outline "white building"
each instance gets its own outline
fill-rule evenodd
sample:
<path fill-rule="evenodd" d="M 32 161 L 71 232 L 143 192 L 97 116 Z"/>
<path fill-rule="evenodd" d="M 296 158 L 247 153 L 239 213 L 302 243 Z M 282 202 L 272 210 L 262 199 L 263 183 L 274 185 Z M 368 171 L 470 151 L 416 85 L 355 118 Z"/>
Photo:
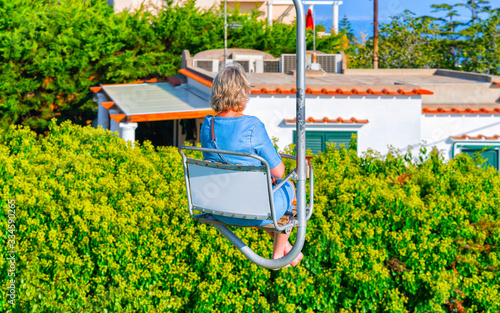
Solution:
<path fill-rule="evenodd" d="M 332 55 L 319 54 L 318 61 L 324 70 L 318 71 L 306 70 L 306 147 L 317 152 L 325 149 L 325 142 L 348 145 L 354 133 L 357 138 L 357 151 L 359 155 L 370 149 L 386 154 L 390 146 L 405 151 L 410 145 L 418 149 L 421 144 L 431 147 L 436 146 L 448 159 L 460 152 L 469 153 L 489 147 L 483 154 L 490 164 L 500 170 L 500 76 L 431 69 L 395 69 L 361 70 L 346 69 L 342 54 Z M 169 79 L 178 86 L 174 88 L 171 83 L 165 83 L 161 90 L 168 90 L 175 101 L 154 103 L 147 99 L 154 94 L 147 90 L 162 84 L 142 84 L 122 86 L 102 86 L 100 97 L 101 124 L 105 126 L 105 107 L 113 105 L 115 110 L 110 119 L 120 122 L 124 130 L 130 134 L 130 122 L 163 119 L 195 118 L 198 132 L 205 114 L 213 114 L 207 104 L 213 79 L 223 61 L 222 50 L 200 52 L 191 58 L 187 52 L 183 53 L 182 66 L 178 79 Z M 295 94 L 294 55 L 285 55 L 278 59 L 260 51 L 229 49 L 230 58 L 242 64 L 252 85 L 250 100 L 244 113 L 256 116 L 263 121 L 270 136 L 278 138 L 278 145 L 281 149 L 294 142 Z M 184 138 L 177 131 L 174 135 L 176 144 L 182 143 Z M 118 96 L 120 87 L 125 96 L 120 100 Z M 136 96 L 134 101 L 130 101 L 134 92 Z M 133 91 L 135 87 L 144 92 Z M 179 99 L 184 101 L 180 106 Z"/>

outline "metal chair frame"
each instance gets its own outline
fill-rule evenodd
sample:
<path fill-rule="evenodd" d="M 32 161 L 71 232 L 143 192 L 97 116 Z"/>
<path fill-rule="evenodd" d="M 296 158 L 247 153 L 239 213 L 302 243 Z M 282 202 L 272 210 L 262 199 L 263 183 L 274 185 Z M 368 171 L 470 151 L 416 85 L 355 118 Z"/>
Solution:
<path fill-rule="evenodd" d="M 296 169 L 292 170 L 279 184 L 273 187 L 271 179 L 271 175 L 269 166 L 266 160 L 259 156 L 254 154 L 188 146 L 180 146 L 178 150 L 182 157 L 187 195 L 188 203 L 188 210 L 191 217 L 205 223 L 216 224 L 214 223 L 225 224 L 206 218 L 212 215 L 218 215 L 233 218 L 239 218 L 255 220 L 271 220 L 275 230 L 284 233 L 289 233 L 292 227 L 297 227 L 298 221 L 293 219 L 284 225 L 279 225 L 274 206 L 274 193 L 278 190 L 288 181 L 296 177 Z M 198 205 L 193 201 L 193 189 L 190 180 L 190 167 L 206 167 L 212 169 L 212 176 L 219 174 L 223 174 L 228 171 L 251 172 L 260 172 L 264 173 L 266 177 L 269 212 L 265 215 L 261 214 L 254 214 L 251 212 L 238 212 L 234 211 L 230 212 L 222 210 L 216 207 L 205 207 L 202 205 Z M 190 158 L 185 155 L 184 150 L 233 155 L 242 156 L 256 159 L 262 163 L 262 166 L 250 166 L 227 164 Z M 309 165 L 309 175 L 310 183 L 309 187 L 310 199 L 309 204 L 306 208 L 307 215 L 306 220 L 311 217 L 313 210 L 313 204 L 314 172 L 313 168 L 308 159 Z M 296 159 L 296 156 L 281 154 L 281 158 Z M 269 227 L 256 227 L 272 231 Z M 244 187 L 239 191 L 244 192 L 249 192 Z M 194 214 L 194 210 L 202 212 L 202 214 Z M 195 193 L 199 190 L 194 190 Z"/>

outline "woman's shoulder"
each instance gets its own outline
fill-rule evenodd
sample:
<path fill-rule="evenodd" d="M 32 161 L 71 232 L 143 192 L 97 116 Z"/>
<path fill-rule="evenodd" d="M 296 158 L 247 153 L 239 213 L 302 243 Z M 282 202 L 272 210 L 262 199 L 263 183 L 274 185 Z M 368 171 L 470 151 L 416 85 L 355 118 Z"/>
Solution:
<path fill-rule="evenodd" d="M 212 115 L 206 115 L 204 119 L 204 123 L 205 122 L 209 121 L 214 118 L 214 116 Z"/>
<path fill-rule="evenodd" d="M 253 126 L 260 125 L 258 126 L 264 125 L 260 120 L 258 117 L 250 115 L 245 115 L 246 119 L 247 122 Z"/>
<path fill-rule="evenodd" d="M 244 115 L 236 117 L 219 117 L 211 115 L 207 115 L 204 120 L 204 124 L 210 124 L 213 119 L 216 124 L 228 125 L 239 125 L 239 127 L 243 127 L 245 129 L 251 129 L 264 127 L 264 124 L 260 120 L 260 119 L 255 116 L 249 115 Z"/>

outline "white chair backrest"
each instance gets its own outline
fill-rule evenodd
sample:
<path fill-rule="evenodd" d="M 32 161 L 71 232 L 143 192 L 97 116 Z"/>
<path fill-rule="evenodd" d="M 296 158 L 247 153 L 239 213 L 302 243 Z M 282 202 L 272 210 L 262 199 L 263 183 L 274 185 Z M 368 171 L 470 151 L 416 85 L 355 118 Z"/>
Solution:
<path fill-rule="evenodd" d="M 270 202 L 272 198 L 269 193 L 268 178 L 264 166 L 243 166 L 188 159 L 188 172 L 190 191 L 193 207 L 193 209 L 212 214 L 238 218 L 257 219 L 261 220 L 270 218 L 271 214 Z"/>

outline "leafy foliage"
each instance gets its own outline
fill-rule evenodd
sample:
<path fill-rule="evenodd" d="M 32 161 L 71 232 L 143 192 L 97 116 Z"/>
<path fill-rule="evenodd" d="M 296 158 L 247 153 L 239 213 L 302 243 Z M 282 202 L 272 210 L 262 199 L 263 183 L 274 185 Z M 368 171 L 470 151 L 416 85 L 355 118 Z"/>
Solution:
<path fill-rule="evenodd" d="M 0 301 L 0 311 L 29 312 L 144 312 L 195 311 L 252 312 L 256 311 L 299 312 L 457 312 L 464 308 L 472 312 L 497 312 L 500 308 L 500 211 L 500 178 L 496 170 L 479 168 L 469 156 L 461 155 L 446 163 L 436 153 L 400 156 L 394 151 L 384 157 L 369 153 L 360 158 L 352 151 L 331 148 L 313 159 L 315 167 L 315 213 L 309 222 L 303 261 L 298 267 L 272 272 L 251 264 L 212 227 L 194 222 L 188 215 L 180 157 L 175 148 L 154 147 L 148 142 L 132 147 L 108 131 L 64 123 L 59 126 L 52 120 L 47 136 L 37 135 L 26 127 L 14 126 L 0 133 L 0 173 L 1 223 L 7 225 L 7 201 L 15 198 L 18 253 L 16 279 L 18 307 L 13 310 L 3 297 Z M 237 229 L 237 233 L 257 252 L 267 257 L 271 255 L 271 243 L 265 234 L 252 229 Z M 7 260 L 0 258 L 0 279 L 7 281 Z M 0 243 L 3 255 L 7 251 L 6 236 L 1 236 Z"/>
<path fill-rule="evenodd" d="M 69 119 L 78 124 L 85 124 L 95 117 L 96 106 L 88 87 L 109 83 L 124 83 L 138 80 L 175 75 L 179 69 L 182 50 L 187 49 L 193 54 L 206 50 L 224 48 L 224 21 L 218 14 L 220 10 L 201 11 L 194 6 L 194 1 L 189 1 L 181 6 L 166 5 L 155 13 L 146 5 L 135 11 L 124 11 L 116 15 L 105 0 L 74 1 L 70 0 L 41 0 L 37 1 L 17 0 L 0 0 L 0 127 L 5 128 L 13 122 L 38 128 L 39 132 L 45 130 L 51 118 L 56 117 L 59 121 Z M 240 14 L 234 9 L 228 21 L 242 23 L 242 28 L 229 31 L 228 46 L 232 48 L 247 48 L 265 51 L 277 56 L 283 53 L 295 53 L 295 25 L 276 24 L 271 28 L 263 21 L 258 20 L 258 14 Z M 337 51 L 341 41 L 339 36 L 317 38 L 317 49 L 328 52 Z M 308 38 L 308 45 L 312 48 L 312 34 Z"/>

